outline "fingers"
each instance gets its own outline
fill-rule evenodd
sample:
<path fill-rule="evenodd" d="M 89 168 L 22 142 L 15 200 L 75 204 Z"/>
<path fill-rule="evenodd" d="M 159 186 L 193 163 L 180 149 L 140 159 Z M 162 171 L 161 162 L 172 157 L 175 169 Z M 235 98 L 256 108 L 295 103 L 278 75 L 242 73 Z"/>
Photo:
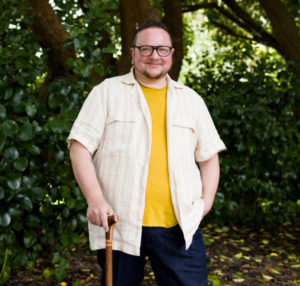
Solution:
<path fill-rule="evenodd" d="M 107 216 L 113 214 L 113 211 L 109 204 L 108 204 L 105 202 L 97 202 L 90 205 L 88 206 L 87 215 L 89 222 L 96 225 L 101 226 L 103 227 L 106 232 L 109 231 L 108 221 Z"/>
<path fill-rule="evenodd" d="M 101 217 L 101 219 L 102 225 L 106 233 L 107 232 L 109 231 L 109 229 L 107 215 L 108 214 L 103 214 Z"/>

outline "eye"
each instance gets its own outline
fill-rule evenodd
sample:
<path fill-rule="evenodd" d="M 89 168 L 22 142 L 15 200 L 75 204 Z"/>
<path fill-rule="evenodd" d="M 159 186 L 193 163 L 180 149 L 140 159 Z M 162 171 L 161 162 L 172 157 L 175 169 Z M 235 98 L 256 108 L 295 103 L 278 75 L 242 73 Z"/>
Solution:
<path fill-rule="evenodd" d="M 170 48 L 169 47 L 161 46 L 163 47 L 159 47 L 158 50 L 159 53 L 164 55 L 169 54 L 170 50 Z"/>
<path fill-rule="evenodd" d="M 140 47 L 140 50 L 141 52 L 150 53 L 152 52 L 152 47 L 150 46 L 144 46 Z"/>

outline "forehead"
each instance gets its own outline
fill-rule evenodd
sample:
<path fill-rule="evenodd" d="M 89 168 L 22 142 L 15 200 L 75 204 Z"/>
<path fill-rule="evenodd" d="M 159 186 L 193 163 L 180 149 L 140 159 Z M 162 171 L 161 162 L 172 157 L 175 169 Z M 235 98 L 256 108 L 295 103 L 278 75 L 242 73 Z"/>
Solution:
<path fill-rule="evenodd" d="M 160 28 L 154 27 L 152 28 L 148 28 L 141 31 L 137 34 L 136 43 L 138 45 L 154 45 L 152 46 L 164 45 L 171 46 L 171 42 L 170 35 L 164 30 Z"/>

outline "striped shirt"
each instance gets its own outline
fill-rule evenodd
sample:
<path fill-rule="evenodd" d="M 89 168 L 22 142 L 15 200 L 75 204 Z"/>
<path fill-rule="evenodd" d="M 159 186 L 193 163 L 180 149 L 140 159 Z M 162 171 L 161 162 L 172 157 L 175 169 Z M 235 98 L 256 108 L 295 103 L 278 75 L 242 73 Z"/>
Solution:
<path fill-rule="evenodd" d="M 119 221 L 114 229 L 113 249 L 134 255 L 139 255 L 140 247 L 149 161 L 151 146 L 152 123 L 149 109 L 142 91 L 132 71 L 128 74 L 104 80 L 102 83 L 93 88 L 85 101 L 77 118 L 74 123 L 67 141 L 70 145 L 72 140 L 76 140 L 86 147 L 92 156 L 98 180 L 104 196 L 119 217 Z M 172 202 L 177 220 L 183 232 L 187 248 L 191 245 L 193 236 L 201 221 L 204 209 L 204 204 L 202 198 L 202 185 L 200 173 L 196 162 L 207 160 L 219 151 L 224 150 L 225 146 L 219 136 L 204 102 L 202 98 L 191 89 L 167 77 L 168 84 L 167 97 L 167 133 L 168 167 Z M 105 233 L 103 228 L 89 223 L 89 235 L 90 245 L 92 250 L 105 248 Z"/>

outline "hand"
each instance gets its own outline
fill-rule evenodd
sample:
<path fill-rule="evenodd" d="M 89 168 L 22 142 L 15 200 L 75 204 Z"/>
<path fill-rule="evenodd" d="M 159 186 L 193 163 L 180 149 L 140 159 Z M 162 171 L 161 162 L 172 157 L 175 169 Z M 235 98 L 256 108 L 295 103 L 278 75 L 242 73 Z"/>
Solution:
<path fill-rule="evenodd" d="M 206 200 L 202 198 L 203 200 L 204 205 L 204 209 L 202 217 L 202 219 L 209 213 L 212 207 L 212 204 L 210 203 Z"/>
<path fill-rule="evenodd" d="M 87 215 L 89 222 L 96 225 L 101 226 L 104 228 L 105 232 L 109 231 L 107 216 L 114 214 L 113 210 L 109 204 L 103 199 L 100 199 L 96 201 L 88 204 Z"/>

